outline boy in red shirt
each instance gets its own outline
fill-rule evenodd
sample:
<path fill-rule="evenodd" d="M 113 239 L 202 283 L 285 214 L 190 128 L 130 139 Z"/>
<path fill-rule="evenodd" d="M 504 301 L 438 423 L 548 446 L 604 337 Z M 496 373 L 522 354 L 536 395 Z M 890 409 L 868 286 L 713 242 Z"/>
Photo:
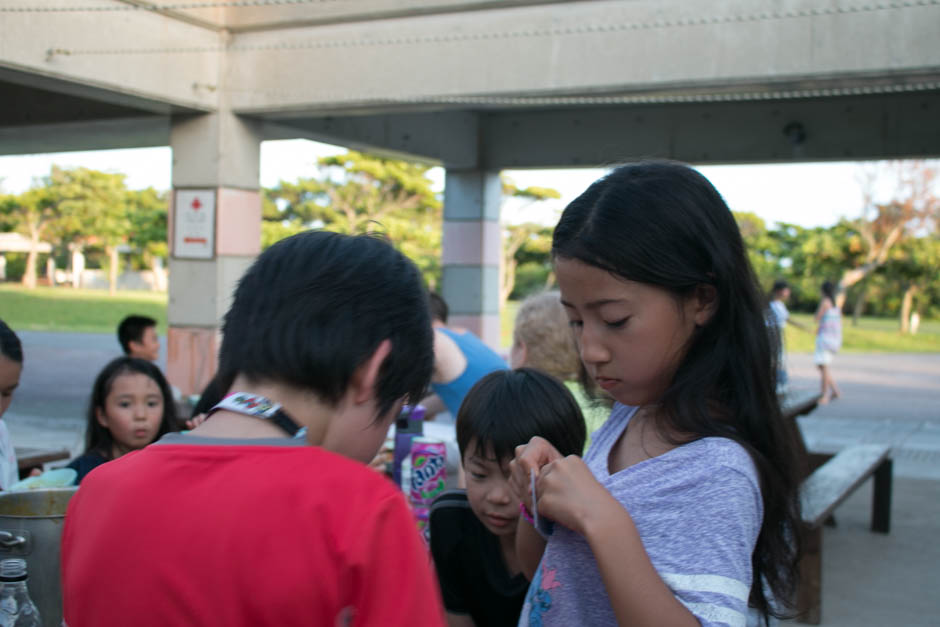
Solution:
<path fill-rule="evenodd" d="M 405 501 L 390 482 L 364 465 L 373 458 L 405 399 L 418 401 L 430 378 L 433 360 L 431 326 L 418 270 L 381 238 L 308 231 L 277 243 L 261 255 L 241 280 L 225 321 L 218 380 L 230 393 L 203 424 L 188 434 L 171 434 L 144 449 L 100 466 L 87 476 L 70 504 L 61 543 L 64 616 L 69 627 L 120 625 L 443 625 L 443 613 L 427 554 Z"/>

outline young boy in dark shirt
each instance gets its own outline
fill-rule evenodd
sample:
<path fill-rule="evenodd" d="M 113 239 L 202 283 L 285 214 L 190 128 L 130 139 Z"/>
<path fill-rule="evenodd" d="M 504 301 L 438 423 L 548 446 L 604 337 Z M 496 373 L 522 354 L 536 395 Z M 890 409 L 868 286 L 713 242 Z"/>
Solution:
<path fill-rule="evenodd" d="M 584 420 L 577 403 L 562 383 L 537 370 L 524 368 L 512 371 L 496 371 L 481 379 L 468 393 L 458 413 L 456 428 L 458 443 L 467 479 L 467 489 L 444 492 L 432 505 L 430 515 L 431 547 L 450 627 L 516 625 L 529 583 L 523 575 L 516 555 L 515 540 L 520 504 L 509 486 L 509 463 L 513 458 L 515 446 L 524 444 L 537 435 L 549 440 L 563 455 L 580 454 L 586 437 Z"/>

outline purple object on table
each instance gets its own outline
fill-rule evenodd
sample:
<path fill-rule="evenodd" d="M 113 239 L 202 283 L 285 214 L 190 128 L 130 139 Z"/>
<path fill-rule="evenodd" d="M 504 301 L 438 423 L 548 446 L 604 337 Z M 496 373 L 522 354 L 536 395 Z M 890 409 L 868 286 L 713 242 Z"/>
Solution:
<path fill-rule="evenodd" d="M 422 405 L 410 406 L 405 405 L 396 421 L 396 430 L 394 444 L 393 471 L 393 479 L 396 485 L 401 486 L 401 466 L 404 459 L 410 452 L 413 438 L 423 436 L 423 424 L 426 411 Z"/>

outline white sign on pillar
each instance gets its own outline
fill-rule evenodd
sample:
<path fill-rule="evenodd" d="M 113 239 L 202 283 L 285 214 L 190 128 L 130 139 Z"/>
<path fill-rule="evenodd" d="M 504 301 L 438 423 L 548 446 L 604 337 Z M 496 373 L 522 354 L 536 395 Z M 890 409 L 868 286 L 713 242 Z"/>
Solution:
<path fill-rule="evenodd" d="M 177 258 L 202 259 L 211 259 L 214 255 L 215 213 L 216 195 L 215 189 L 179 189 L 175 191 L 174 214 L 174 243 L 173 256 Z"/>

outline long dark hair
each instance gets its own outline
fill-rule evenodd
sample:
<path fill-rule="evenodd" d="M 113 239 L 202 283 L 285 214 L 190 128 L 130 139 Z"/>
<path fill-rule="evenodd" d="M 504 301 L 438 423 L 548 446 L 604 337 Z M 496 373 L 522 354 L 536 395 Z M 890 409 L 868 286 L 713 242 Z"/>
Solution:
<path fill-rule="evenodd" d="M 23 360 L 22 346 L 18 337 L 12 329 L 2 320 L 0 320 L 0 354 L 17 363 L 22 364 Z"/>
<path fill-rule="evenodd" d="M 821 288 L 821 293 L 831 301 L 834 306 L 836 302 L 836 296 L 838 291 L 836 287 L 832 282 L 827 280 L 822 283 Z"/>
<path fill-rule="evenodd" d="M 142 374 L 153 380 L 160 390 L 163 401 L 163 414 L 155 440 L 170 432 L 178 431 L 177 415 L 174 400 L 168 383 L 159 368 L 148 360 L 123 356 L 110 361 L 101 371 L 94 382 L 87 412 L 87 424 L 85 453 L 95 452 L 110 460 L 112 453 L 113 437 L 110 431 L 97 421 L 96 409 L 104 410 L 107 397 L 116 378 L 124 374 Z"/>
<path fill-rule="evenodd" d="M 667 437 L 672 433 L 689 434 L 695 439 L 713 436 L 734 439 L 750 453 L 760 478 L 764 512 L 763 522 L 752 558 L 753 576 L 749 604 L 766 616 L 780 616 L 781 607 L 767 597 L 763 583 L 783 604 L 794 598 L 800 517 L 796 452 L 791 432 L 785 428 L 775 392 L 776 352 L 765 321 L 766 302 L 751 267 L 737 224 L 723 199 L 706 178 L 685 164 L 655 161 L 622 166 L 596 182 L 566 208 L 554 232 L 552 252 L 555 258 L 576 259 L 632 281 L 658 286 L 683 299 L 705 284 L 716 290 L 718 306 L 712 317 L 690 340 L 686 355 L 663 397 L 659 430 Z"/>

